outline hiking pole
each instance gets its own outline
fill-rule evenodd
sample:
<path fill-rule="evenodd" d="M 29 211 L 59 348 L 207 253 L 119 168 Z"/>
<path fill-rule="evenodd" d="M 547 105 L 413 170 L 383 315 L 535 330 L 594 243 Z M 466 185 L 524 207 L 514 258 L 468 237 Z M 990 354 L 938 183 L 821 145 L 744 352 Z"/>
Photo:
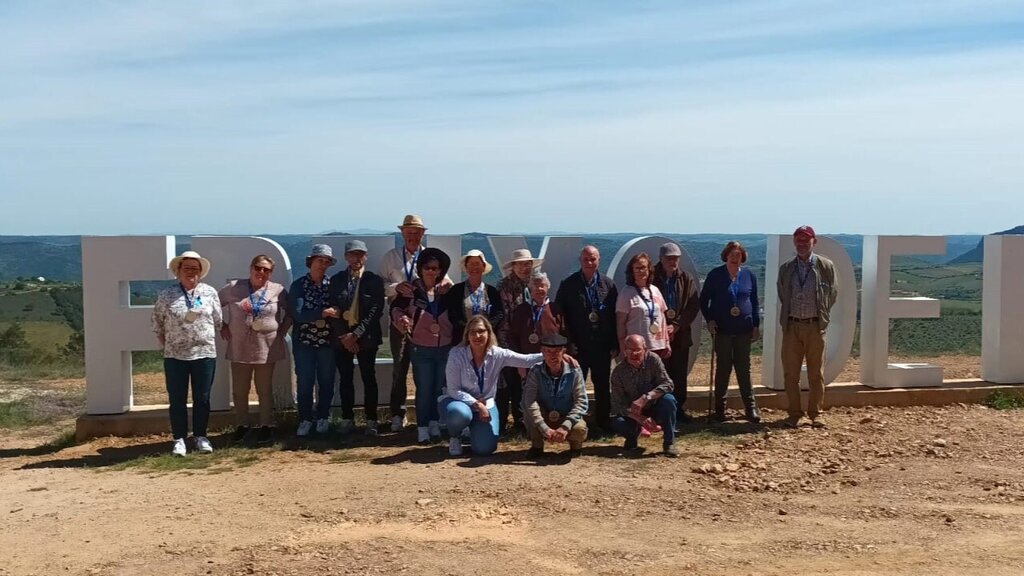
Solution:
<path fill-rule="evenodd" d="M 709 376 L 708 408 L 707 417 L 708 421 L 710 422 L 712 417 L 714 396 L 714 380 L 716 356 L 716 343 L 717 335 L 712 333 L 712 347 L 710 363 Z"/>

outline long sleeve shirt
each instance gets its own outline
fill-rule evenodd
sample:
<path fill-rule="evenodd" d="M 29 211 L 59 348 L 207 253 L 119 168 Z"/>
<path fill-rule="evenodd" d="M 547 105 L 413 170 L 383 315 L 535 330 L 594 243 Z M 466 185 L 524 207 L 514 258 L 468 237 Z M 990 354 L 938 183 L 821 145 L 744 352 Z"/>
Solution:
<path fill-rule="evenodd" d="M 398 284 L 418 278 L 415 263 L 419 253 L 411 254 L 402 246 L 388 251 L 383 256 L 379 272 L 384 284 L 385 296 L 389 301 L 394 299 L 397 295 L 396 288 Z M 446 275 L 444 280 L 450 283 L 451 279 Z"/>
<path fill-rule="evenodd" d="M 668 308 L 674 312 L 674 317 L 668 320 L 669 325 L 676 327 L 672 340 L 673 354 L 677 350 L 688 348 L 692 345 L 692 333 L 690 329 L 692 324 L 700 312 L 699 294 L 696 281 L 692 275 L 680 268 L 675 276 L 668 277 L 660 263 L 655 266 L 653 283 L 659 288 L 666 301 Z"/>
<path fill-rule="evenodd" d="M 749 333 L 760 324 L 760 320 L 756 278 L 749 268 L 741 268 L 735 283 L 731 280 L 727 267 L 723 265 L 712 269 L 705 280 L 700 297 L 701 310 L 706 322 L 716 321 L 717 329 L 723 334 L 738 335 Z M 733 316 L 731 310 L 734 306 L 739 308 L 740 312 L 739 316 Z"/>
<path fill-rule="evenodd" d="M 494 407 L 498 381 L 504 367 L 521 368 L 528 368 L 544 360 L 542 354 L 520 354 L 498 346 L 492 346 L 488 349 L 481 367 L 474 367 L 472 353 L 469 345 L 461 344 L 451 349 L 446 367 L 447 395 L 452 399 L 474 405 L 478 400 L 484 401 L 488 408 Z"/>
<path fill-rule="evenodd" d="M 674 385 L 668 375 L 660 358 L 652 352 L 648 351 L 644 360 L 640 367 L 636 368 L 627 361 L 620 362 L 613 370 L 610 377 L 611 391 L 611 414 L 628 416 L 630 404 L 639 397 L 653 390 L 657 390 L 663 393 L 673 393 Z"/>
<path fill-rule="evenodd" d="M 217 291 L 207 284 L 199 283 L 192 292 L 186 293 L 179 283 L 160 292 L 155 303 L 151 317 L 153 330 L 163 342 L 164 350 L 164 357 L 187 361 L 216 357 L 216 336 L 223 323 L 222 308 Z M 189 312 L 196 316 L 191 321 Z"/>
<path fill-rule="evenodd" d="M 566 419 L 560 426 L 567 431 L 587 414 L 588 402 L 582 371 L 563 361 L 562 371 L 556 376 L 551 375 L 545 363 L 541 362 L 533 366 L 528 373 L 523 386 L 523 397 L 522 402 L 524 413 L 544 435 L 551 429 L 545 417 L 552 411 L 557 411 Z"/>

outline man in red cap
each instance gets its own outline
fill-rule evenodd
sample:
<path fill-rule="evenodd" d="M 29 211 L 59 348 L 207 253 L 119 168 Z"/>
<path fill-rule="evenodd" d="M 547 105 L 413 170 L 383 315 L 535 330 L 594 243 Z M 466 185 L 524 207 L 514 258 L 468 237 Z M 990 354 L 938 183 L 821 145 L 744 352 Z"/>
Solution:
<path fill-rule="evenodd" d="M 788 416 L 786 423 L 793 427 L 800 426 L 805 413 L 802 408 L 800 388 L 801 368 L 806 358 L 809 388 L 809 396 L 806 414 L 814 428 L 825 428 L 821 413 L 824 391 L 823 367 L 824 363 L 825 334 L 829 321 L 830 311 L 836 300 L 837 294 L 834 265 L 831 260 L 812 251 L 817 238 L 813 227 L 805 225 L 794 230 L 793 239 L 797 255 L 780 266 L 777 285 L 781 306 L 780 320 L 783 326 L 782 359 L 785 387 L 788 400 Z"/>

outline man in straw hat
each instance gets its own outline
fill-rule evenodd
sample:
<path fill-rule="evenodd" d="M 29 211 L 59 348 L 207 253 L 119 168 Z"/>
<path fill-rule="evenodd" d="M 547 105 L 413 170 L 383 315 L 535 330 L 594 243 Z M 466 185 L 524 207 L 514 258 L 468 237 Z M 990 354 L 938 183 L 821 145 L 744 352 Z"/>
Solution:
<path fill-rule="evenodd" d="M 510 258 L 503 266 L 507 274 L 499 281 L 497 288 L 504 309 L 506 313 L 502 322 L 496 329 L 500 347 L 511 348 L 509 333 L 512 314 L 518 307 L 529 299 L 529 280 L 533 271 L 539 267 L 543 259 L 533 257 L 529 249 L 515 249 Z M 510 413 L 510 403 L 514 427 L 518 427 L 523 420 L 522 409 L 520 405 L 522 393 L 522 379 L 517 368 L 506 368 L 503 372 L 496 398 L 499 412 L 499 431 L 503 431 Z"/>
<path fill-rule="evenodd" d="M 797 255 L 781 265 L 777 281 L 777 289 L 781 304 L 780 320 L 783 326 L 782 358 L 785 388 L 788 401 L 788 417 L 785 422 L 792 427 L 801 425 L 804 414 L 801 402 L 800 382 L 802 365 L 806 358 L 809 389 L 809 396 L 806 413 L 813 427 L 824 428 L 826 424 L 820 414 L 823 402 L 824 388 L 823 368 L 825 345 L 825 333 L 829 323 L 830 311 L 838 296 L 834 265 L 831 260 L 812 251 L 817 242 L 814 228 L 805 225 L 797 228 L 792 235 Z"/>
<path fill-rule="evenodd" d="M 339 389 L 341 397 L 342 412 L 341 431 L 348 434 L 353 428 L 355 394 L 353 360 L 358 361 L 363 387 L 367 435 L 374 436 L 378 434 L 377 416 L 378 388 L 375 371 L 376 355 L 382 342 L 381 323 L 385 302 L 383 281 L 377 274 L 365 269 L 367 254 L 366 244 L 359 240 L 351 240 L 345 244 L 345 259 L 349 266 L 333 276 L 330 283 L 331 320 L 335 359 L 340 375 Z"/>
<path fill-rule="evenodd" d="M 419 215 L 407 214 L 398 228 L 401 232 L 403 245 L 390 250 L 383 256 L 380 273 L 384 283 L 384 290 L 389 306 L 397 296 L 413 297 L 412 281 L 417 278 L 416 264 L 424 247 L 423 240 L 427 228 Z M 410 363 L 409 355 L 402 353 L 404 340 L 406 336 L 391 323 L 389 330 L 389 341 L 392 358 L 394 359 L 392 384 L 390 398 L 391 432 L 401 431 L 405 424 L 405 402 L 407 394 L 407 380 Z M 439 288 L 440 293 L 444 293 L 453 283 L 446 274 Z"/>
<path fill-rule="evenodd" d="M 528 455 L 532 460 L 543 456 L 545 442 L 557 443 L 569 441 L 569 456 L 577 456 L 581 454 L 582 445 L 588 433 L 587 425 L 584 419 L 588 406 L 588 401 L 582 372 L 565 361 L 564 355 L 568 340 L 560 334 L 550 334 L 539 340 L 544 360 L 529 369 L 523 389 L 523 407 L 526 426 L 532 443 Z"/>

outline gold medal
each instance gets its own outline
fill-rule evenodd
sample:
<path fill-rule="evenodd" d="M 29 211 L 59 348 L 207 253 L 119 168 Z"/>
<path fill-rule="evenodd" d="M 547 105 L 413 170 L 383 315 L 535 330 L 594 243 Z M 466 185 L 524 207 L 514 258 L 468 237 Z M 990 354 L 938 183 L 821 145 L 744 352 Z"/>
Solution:
<path fill-rule="evenodd" d="M 651 324 L 649 328 L 649 332 L 653 335 L 657 335 L 660 331 L 660 325 L 656 323 L 652 324 Z"/>
<path fill-rule="evenodd" d="M 595 311 L 591 311 L 588 316 L 589 320 L 593 323 L 597 323 L 599 320 L 599 316 L 597 312 Z"/>
<path fill-rule="evenodd" d="M 322 319 L 320 319 L 315 322 L 315 326 L 322 329 L 326 326 L 326 322 Z"/>
<path fill-rule="evenodd" d="M 734 317 L 738 317 L 741 313 L 741 309 L 737 306 L 733 306 L 730 310 L 730 314 Z"/>
<path fill-rule="evenodd" d="M 350 310 L 346 310 L 343 314 L 342 316 L 345 321 L 350 323 L 353 321 L 352 314 Z"/>
<path fill-rule="evenodd" d="M 188 310 L 185 316 L 185 321 L 189 323 L 193 322 L 199 318 L 199 313 L 193 310 Z"/>
<path fill-rule="evenodd" d="M 429 330 L 431 334 L 439 334 L 441 329 L 440 324 L 436 322 L 434 322 L 429 326 Z"/>
<path fill-rule="evenodd" d="M 677 314 L 675 310 L 671 309 L 667 310 L 665 314 L 667 318 L 671 320 L 675 318 Z"/>
<path fill-rule="evenodd" d="M 548 420 L 551 422 L 557 422 L 561 417 L 560 413 L 557 411 L 551 411 L 548 415 Z"/>
<path fill-rule="evenodd" d="M 532 344 L 537 344 L 540 340 L 539 336 L 535 333 L 531 333 L 528 338 L 528 341 Z"/>

